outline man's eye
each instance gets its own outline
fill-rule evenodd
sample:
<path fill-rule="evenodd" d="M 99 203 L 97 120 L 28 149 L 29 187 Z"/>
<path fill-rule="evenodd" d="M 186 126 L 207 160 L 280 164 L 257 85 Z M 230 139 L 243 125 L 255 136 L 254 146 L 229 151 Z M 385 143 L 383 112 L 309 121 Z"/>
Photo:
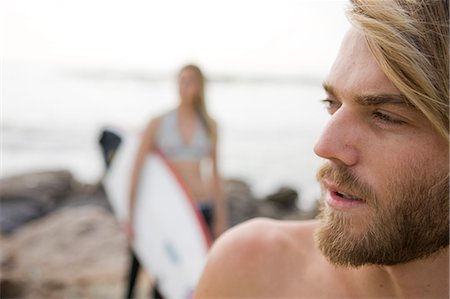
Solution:
<path fill-rule="evenodd" d="M 340 103 L 334 100 L 328 99 L 326 99 L 322 100 L 322 104 L 323 102 L 326 108 L 329 113 L 334 113 L 341 105 Z"/>
<path fill-rule="evenodd" d="M 373 117 L 377 120 L 387 124 L 403 124 L 405 123 L 401 120 L 394 118 L 387 114 L 378 111 L 373 113 Z"/>

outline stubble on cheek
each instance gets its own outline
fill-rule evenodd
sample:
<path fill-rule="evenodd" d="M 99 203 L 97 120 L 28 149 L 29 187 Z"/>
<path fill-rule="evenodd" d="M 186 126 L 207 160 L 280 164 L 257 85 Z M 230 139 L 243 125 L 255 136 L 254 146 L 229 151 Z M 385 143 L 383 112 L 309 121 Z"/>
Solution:
<path fill-rule="evenodd" d="M 321 218 L 322 224 L 315 236 L 318 247 L 333 264 L 348 266 L 360 266 L 366 264 L 394 264 L 411 260 L 429 255 L 443 247 L 448 246 L 448 172 L 442 171 L 436 171 L 416 160 L 399 166 L 395 171 L 389 171 L 377 185 L 378 198 L 372 188 L 365 185 L 347 169 L 337 167 L 325 166 L 319 171 L 318 178 L 331 177 L 344 186 L 356 192 L 366 193 L 368 206 L 360 211 L 338 211 L 322 204 Z"/>

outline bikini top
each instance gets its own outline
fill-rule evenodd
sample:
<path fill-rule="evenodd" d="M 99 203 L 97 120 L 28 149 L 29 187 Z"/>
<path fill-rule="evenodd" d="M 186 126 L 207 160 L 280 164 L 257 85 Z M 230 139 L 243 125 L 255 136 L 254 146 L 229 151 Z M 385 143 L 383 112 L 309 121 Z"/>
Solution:
<path fill-rule="evenodd" d="M 175 109 L 166 114 L 161 120 L 156 137 L 156 145 L 169 160 L 188 161 L 199 161 L 210 156 L 212 147 L 210 139 L 203 123 L 197 117 L 197 122 L 195 131 L 191 140 L 187 144 L 183 141 L 179 127 L 178 116 L 178 110 Z"/>

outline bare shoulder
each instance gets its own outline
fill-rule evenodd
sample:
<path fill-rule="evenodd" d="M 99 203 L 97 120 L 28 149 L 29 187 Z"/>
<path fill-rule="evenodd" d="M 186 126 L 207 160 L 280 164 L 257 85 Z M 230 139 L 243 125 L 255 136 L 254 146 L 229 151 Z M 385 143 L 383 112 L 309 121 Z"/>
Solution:
<path fill-rule="evenodd" d="M 313 232 L 317 223 L 313 221 L 278 221 L 266 219 L 255 219 L 235 227 L 223 235 L 214 245 L 209 255 L 207 264 L 197 289 L 195 298 L 224 298 L 278 296 L 288 287 L 284 278 L 292 275 L 297 265 L 305 266 L 312 261 L 311 256 L 314 250 Z"/>
<path fill-rule="evenodd" d="M 168 114 L 166 113 L 165 113 L 154 117 L 148 121 L 143 133 L 147 138 L 153 139 L 156 134 L 157 131 L 163 118 Z"/>
<path fill-rule="evenodd" d="M 156 116 L 151 119 L 150 120 L 147 125 L 147 130 L 156 130 L 159 125 L 160 124 L 162 119 L 164 118 L 165 114 L 161 114 L 161 115 Z"/>

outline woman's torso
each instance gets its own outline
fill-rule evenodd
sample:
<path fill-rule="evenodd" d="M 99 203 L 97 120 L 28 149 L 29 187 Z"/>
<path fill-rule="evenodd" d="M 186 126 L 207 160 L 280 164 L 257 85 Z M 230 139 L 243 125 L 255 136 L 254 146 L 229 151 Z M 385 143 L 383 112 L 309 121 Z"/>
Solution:
<path fill-rule="evenodd" d="M 178 173 L 182 178 L 194 197 L 198 202 L 210 200 L 211 195 L 211 191 L 202 174 L 200 163 L 211 157 L 212 147 L 211 141 L 205 126 L 198 116 L 193 123 L 193 132 L 190 136 L 190 139 L 183 138 L 180 123 L 180 117 L 178 109 L 165 113 L 160 119 L 158 126 L 155 143 L 157 147 L 173 165 Z"/>

